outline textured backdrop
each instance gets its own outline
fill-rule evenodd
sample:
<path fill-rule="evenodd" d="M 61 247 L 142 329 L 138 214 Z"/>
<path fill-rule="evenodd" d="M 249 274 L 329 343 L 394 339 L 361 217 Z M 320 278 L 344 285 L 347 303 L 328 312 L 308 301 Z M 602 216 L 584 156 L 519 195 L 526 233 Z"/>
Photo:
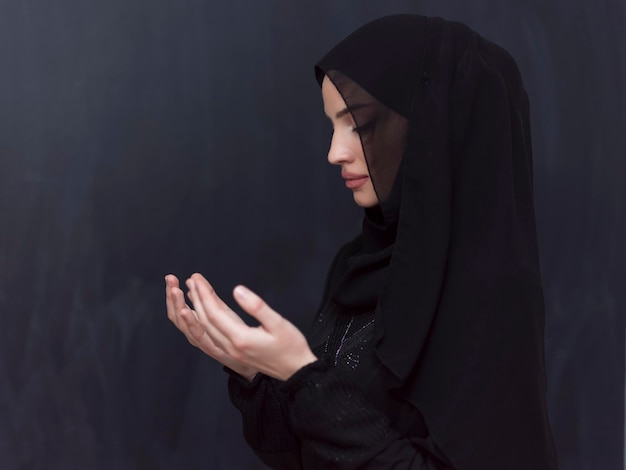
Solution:
<path fill-rule="evenodd" d="M 550 411 L 563 470 L 616 470 L 624 467 L 624 320 L 626 308 L 626 184 L 626 4 L 619 0 L 439 0 L 424 1 L 320 0 L 313 2 L 176 0 L 0 0 L 0 469 L 262 469 L 243 442 L 238 415 L 228 403 L 222 369 L 193 349 L 165 318 L 162 276 L 170 271 L 184 277 L 197 270 L 206 274 L 226 299 L 235 283 L 246 283 L 302 328 L 307 326 L 318 303 L 327 266 L 338 245 L 358 230 L 359 214 L 337 173 L 324 161 L 329 135 L 311 65 L 331 46 L 366 20 L 389 13 L 414 12 L 460 20 L 509 49 L 519 63 L 531 99 L 534 139 L 536 196 L 547 309 L 547 356 Z"/>

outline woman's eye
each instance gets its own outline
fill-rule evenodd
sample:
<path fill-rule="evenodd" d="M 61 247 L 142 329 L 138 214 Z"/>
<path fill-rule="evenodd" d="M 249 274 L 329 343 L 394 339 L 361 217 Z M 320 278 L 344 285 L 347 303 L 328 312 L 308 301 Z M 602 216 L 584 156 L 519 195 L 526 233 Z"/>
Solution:
<path fill-rule="evenodd" d="M 365 123 L 360 126 L 354 126 L 352 130 L 357 133 L 362 134 L 360 135 L 366 134 L 372 131 L 374 127 L 374 121 L 370 121 L 370 122 Z"/>

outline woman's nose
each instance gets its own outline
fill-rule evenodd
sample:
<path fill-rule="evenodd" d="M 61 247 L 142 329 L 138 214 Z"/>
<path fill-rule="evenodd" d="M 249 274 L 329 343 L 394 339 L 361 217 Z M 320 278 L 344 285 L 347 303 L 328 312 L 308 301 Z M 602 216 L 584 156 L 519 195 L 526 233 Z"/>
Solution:
<path fill-rule="evenodd" d="M 350 161 L 352 157 L 351 155 L 352 153 L 348 145 L 344 144 L 336 132 L 333 135 L 328 153 L 328 162 L 335 165 L 339 165 Z"/>

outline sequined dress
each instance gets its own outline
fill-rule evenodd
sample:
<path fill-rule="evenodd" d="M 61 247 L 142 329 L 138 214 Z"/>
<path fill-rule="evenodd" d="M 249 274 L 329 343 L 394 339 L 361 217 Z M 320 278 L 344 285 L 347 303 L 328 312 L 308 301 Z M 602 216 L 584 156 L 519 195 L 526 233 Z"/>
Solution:
<path fill-rule="evenodd" d="M 284 383 L 259 373 L 251 384 L 231 370 L 229 381 L 229 394 L 233 404 L 241 411 L 245 438 L 257 455 L 271 468 L 312 470 L 329 469 L 436 469 L 451 468 L 440 450 L 430 438 L 424 420 L 417 409 L 394 398 L 383 389 L 381 377 L 387 371 L 377 362 L 372 342 L 375 320 L 375 313 L 350 311 L 328 300 L 317 316 L 307 338 L 312 349 L 319 360 L 301 369 Z"/>

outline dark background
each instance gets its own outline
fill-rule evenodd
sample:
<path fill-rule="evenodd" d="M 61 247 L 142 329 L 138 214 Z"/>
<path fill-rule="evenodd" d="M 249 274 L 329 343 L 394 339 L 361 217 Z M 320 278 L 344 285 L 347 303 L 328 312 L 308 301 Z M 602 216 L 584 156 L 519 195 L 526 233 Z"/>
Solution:
<path fill-rule="evenodd" d="M 547 311 L 547 357 L 550 411 L 563 470 L 616 470 L 624 467 L 624 320 L 626 308 L 626 141 L 626 4 L 620 0 L 259 1 L 157 0 L 0 0 L 0 469 L 261 469 L 242 439 L 238 414 L 228 403 L 222 369 L 189 345 L 165 317 L 162 277 L 170 271 L 184 277 L 199 269 L 226 299 L 235 283 L 248 284 L 300 327 L 306 327 L 318 303 L 327 266 L 338 245 L 357 232 L 360 215 L 336 170 L 325 162 L 329 135 L 311 65 L 332 45 L 366 21 L 388 13 L 413 12 L 460 20 L 511 51 L 519 63 L 531 100 L 534 138 L 536 196 Z"/>

